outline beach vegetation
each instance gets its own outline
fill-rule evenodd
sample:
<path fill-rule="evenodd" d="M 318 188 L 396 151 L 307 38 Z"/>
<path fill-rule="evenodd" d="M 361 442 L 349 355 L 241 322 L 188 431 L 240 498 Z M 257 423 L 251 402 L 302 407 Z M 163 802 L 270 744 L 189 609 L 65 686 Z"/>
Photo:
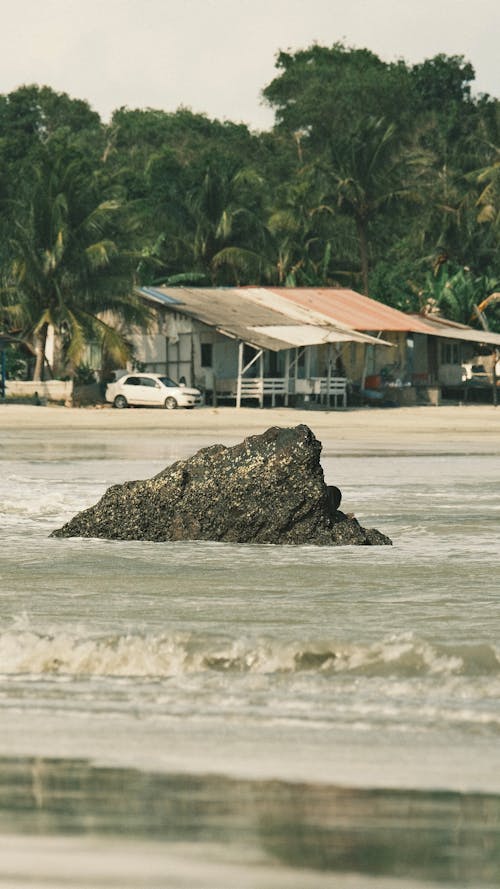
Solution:
<path fill-rule="evenodd" d="M 44 374 L 41 355 L 49 326 L 57 331 L 60 371 L 71 374 L 87 357 L 90 342 L 122 367 L 131 349 L 122 332 L 130 324 L 146 325 L 148 320 L 133 292 L 136 284 L 336 286 L 352 287 L 400 309 L 416 311 L 431 303 L 455 320 L 481 325 L 474 308 L 500 280 L 500 100 L 474 92 L 475 69 L 464 57 L 440 54 L 413 65 L 402 59 L 387 63 L 370 50 L 337 43 L 278 53 L 274 78 L 263 89 L 263 99 L 275 112 L 275 126 L 268 132 L 252 132 L 245 124 L 215 120 L 184 107 L 175 110 L 118 108 L 106 125 L 86 102 L 35 84 L 0 97 L 0 324 L 3 331 L 21 337 L 32 352 L 35 374 Z M 490 309 L 491 324 L 496 325 L 496 306 Z"/>
<path fill-rule="evenodd" d="M 89 342 L 98 342 L 103 352 L 122 364 L 131 354 L 130 344 L 115 323 L 117 319 L 128 323 L 145 323 L 146 311 L 133 292 L 133 276 L 136 260 L 131 239 L 131 217 L 122 203 L 120 187 L 114 184 L 74 135 L 60 129 L 53 136 L 40 143 L 23 164 L 23 177 L 18 190 L 5 201 L 6 235 L 6 253 L 2 271 L 2 317 L 32 351 L 35 358 L 33 379 L 42 380 L 45 373 L 73 373 L 83 359 Z M 58 368 L 47 367 L 46 344 L 50 327 L 57 337 Z"/>

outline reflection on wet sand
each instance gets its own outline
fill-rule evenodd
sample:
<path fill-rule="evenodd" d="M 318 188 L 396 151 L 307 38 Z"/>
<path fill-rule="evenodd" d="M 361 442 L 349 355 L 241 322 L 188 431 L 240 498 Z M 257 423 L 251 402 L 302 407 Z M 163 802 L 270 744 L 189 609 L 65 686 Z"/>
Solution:
<path fill-rule="evenodd" d="M 251 781 L 212 776 L 150 774 L 131 769 L 96 767 L 84 760 L 0 759 L 0 834 L 74 835 L 125 837 L 171 844 L 205 845 L 243 848 L 278 867 L 361 874 L 478 886 L 492 884 L 500 871 L 500 797 L 495 795 L 395 790 L 363 790 L 276 781 Z"/>

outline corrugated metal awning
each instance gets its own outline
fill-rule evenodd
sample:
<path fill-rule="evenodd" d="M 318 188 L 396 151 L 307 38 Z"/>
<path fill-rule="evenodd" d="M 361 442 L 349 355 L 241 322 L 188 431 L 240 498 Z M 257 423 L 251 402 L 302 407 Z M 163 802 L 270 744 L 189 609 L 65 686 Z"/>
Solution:
<path fill-rule="evenodd" d="M 297 325 L 254 327 L 250 328 L 251 331 L 283 343 L 282 348 L 295 347 L 302 347 L 308 345 L 318 345 L 331 343 L 358 342 L 375 345 L 383 345 L 393 347 L 392 343 L 364 334 L 333 329 L 326 326 L 316 326 L 310 325 Z"/>
<path fill-rule="evenodd" d="M 494 332 L 474 329 L 466 326 L 462 326 L 448 325 L 446 322 L 442 323 L 434 323 L 428 319 L 425 320 L 429 329 L 427 332 L 431 335 L 438 336 L 444 338 L 495 346 L 500 347 L 500 334 Z"/>

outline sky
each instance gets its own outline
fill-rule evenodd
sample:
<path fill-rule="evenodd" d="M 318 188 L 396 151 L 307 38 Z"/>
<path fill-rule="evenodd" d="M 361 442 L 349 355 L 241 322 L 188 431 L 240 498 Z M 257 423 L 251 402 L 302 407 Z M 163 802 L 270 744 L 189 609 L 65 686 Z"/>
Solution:
<path fill-rule="evenodd" d="M 23 84 L 37 83 L 88 101 L 106 122 L 115 108 L 156 108 L 173 112 L 181 105 L 214 118 L 246 123 L 254 130 L 269 129 L 273 122 L 273 111 L 262 102 L 261 91 L 274 77 L 277 51 L 303 49 L 314 42 L 328 46 L 339 41 L 355 48 L 367 47 L 387 62 L 402 59 L 413 64 L 440 53 L 464 56 L 476 70 L 475 92 L 486 92 L 500 98 L 500 4 L 499 0 L 175 0 L 0 0 L 0 93 L 8 93 Z"/>

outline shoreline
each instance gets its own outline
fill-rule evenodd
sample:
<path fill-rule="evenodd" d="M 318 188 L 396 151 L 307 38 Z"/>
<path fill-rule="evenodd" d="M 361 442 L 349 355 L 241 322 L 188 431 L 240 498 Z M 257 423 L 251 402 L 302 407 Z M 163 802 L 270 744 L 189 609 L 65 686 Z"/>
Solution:
<path fill-rule="evenodd" d="M 500 454 L 500 410 L 490 405 L 472 405 L 431 407 L 361 408 L 342 410 L 299 410 L 291 408 L 259 408 L 204 407 L 193 410 L 164 411 L 160 409 L 137 408 L 119 411 L 112 408 L 74 408 L 9 404 L 0 404 L 0 441 L 3 459 L 10 457 L 19 448 L 23 451 L 22 443 L 39 435 L 43 451 L 48 442 L 61 446 L 65 443 L 83 451 L 100 446 L 116 449 L 118 457 L 125 450 L 129 453 L 140 448 L 141 455 L 147 456 L 158 442 L 174 444 L 183 440 L 186 448 L 191 442 L 193 449 L 217 442 L 232 444 L 250 435 L 261 433 L 271 426 L 294 426 L 303 423 L 309 426 L 326 450 L 341 455 L 396 454 Z"/>

